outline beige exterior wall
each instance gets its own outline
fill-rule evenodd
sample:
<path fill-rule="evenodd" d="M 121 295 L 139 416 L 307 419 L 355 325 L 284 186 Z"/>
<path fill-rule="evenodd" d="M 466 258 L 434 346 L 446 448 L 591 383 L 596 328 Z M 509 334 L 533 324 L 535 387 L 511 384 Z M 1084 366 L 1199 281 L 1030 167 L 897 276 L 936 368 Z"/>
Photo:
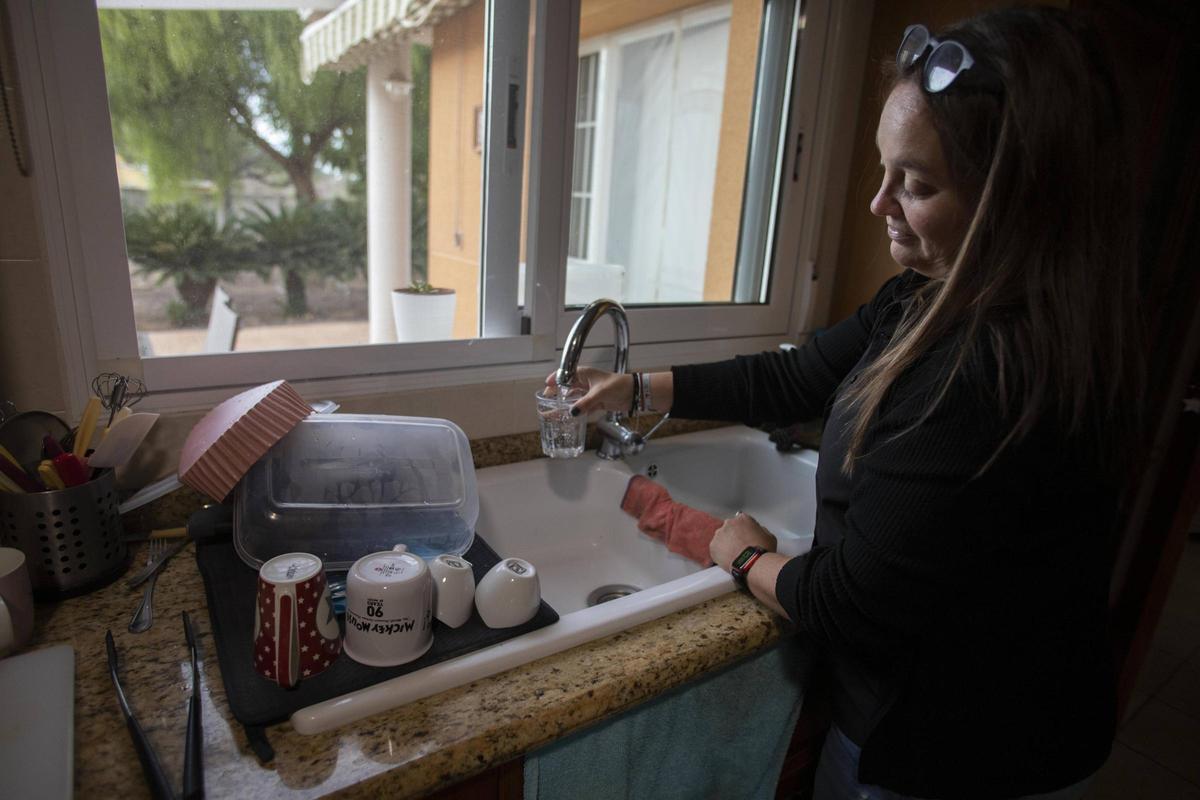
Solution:
<path fill-rule="evenodd" d="M 643 23 L 664 15 L 691 8 L 716 4 L 709 0 L 581 0 L 580 23 L 580 37 L 581 41 Z"/>
<path fill-rule="evenodd" d="M 477 2 L 435 27 L 431 54 L 430 83 L 429 205 L 428 237 L 429 281 L 434 285 L 455 289 L 457 297 L 453 337 L 469 339 L 478 335 L 479 303 L 479 270 L 481 250 L 482 155 L 475 147 L 475 115 L 483 103 L 483 83 L 484 3 Z"/>
<path fill-rule="evenodd" d="M 726 302 L 732 300 L 736 257 L 742 212 L 743 195 L 755 82 L 763 3 L 759 0 L 734 0 L 730 25 L 729 44 L 721 125 L 708 244 L 704 292 L 704 301 Z"/>

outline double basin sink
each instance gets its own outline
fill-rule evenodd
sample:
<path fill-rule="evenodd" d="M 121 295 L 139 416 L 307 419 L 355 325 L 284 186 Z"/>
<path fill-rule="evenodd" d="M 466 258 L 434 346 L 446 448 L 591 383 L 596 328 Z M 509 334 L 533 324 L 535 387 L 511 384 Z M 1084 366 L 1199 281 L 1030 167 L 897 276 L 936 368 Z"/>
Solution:
<path fill-rule="evenodd" d="M 306 734 L 321 732 L 629 628 L 703 602 L 735 589 L 730 576 L 718 567 L 705 567 L 667 550 L 662 543 L 640 532 L 620 504 L 631 476 L 642 474 L 662 484 L 675 500 L 724 519 L 744 510 L 777 536 L 781 553 L 796 555 L 810 548 L 815 514 L 816 451 L 778 452 L 761 431 L 739 426 L 722 428 L 652 441 L 641 454 L 621 461 L 605 461 L 589 452 L 570 460 L 540 459 L 477 471 L 480 512 L 476 530 L 499 555 L 529 560 L 538 570 L 543 598 L 561 615 L 558 623 L 298 711 L 291 719 L 296 730 Z"/>

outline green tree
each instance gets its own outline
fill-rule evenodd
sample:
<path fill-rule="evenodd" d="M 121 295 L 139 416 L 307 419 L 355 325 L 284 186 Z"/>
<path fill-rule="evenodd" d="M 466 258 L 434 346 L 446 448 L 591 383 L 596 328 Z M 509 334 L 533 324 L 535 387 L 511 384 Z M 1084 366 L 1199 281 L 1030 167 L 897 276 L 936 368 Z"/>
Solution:
<path fill-rule="evenodd" d="M 365 144 L 365 81 L 363 69 L 350 74 L 321 70 L 308 85 L 300 79 L 300 37 L 304 21 L 291 11 L 250 12 L 101 10 L 101 34 L 117 150 L 130 162 L 147 164 L 155 193 L 176 193 L 185 181 L 200 177 L 211 179 L 226 198 L 235 180 L 265 167 L 284 175 L 294 188 L 297 204 L 306 205 L 318 201 L 315 174 L 318 164 L 347 171 L 362 163 Z M 308 309 L 302 270 L 283 265 L 290 312 L 303 313 Z"/>
<path fill-rule="evenodd" d="M 430 114 L 430 76 L 431 48 L 426 45 L 414 44 L 411 50 L 412 79 L 414 87 L 412 94 L 412 193 L 411 258 L 413 278 L 417 280 L 428 280 L 428 181 Z"/>

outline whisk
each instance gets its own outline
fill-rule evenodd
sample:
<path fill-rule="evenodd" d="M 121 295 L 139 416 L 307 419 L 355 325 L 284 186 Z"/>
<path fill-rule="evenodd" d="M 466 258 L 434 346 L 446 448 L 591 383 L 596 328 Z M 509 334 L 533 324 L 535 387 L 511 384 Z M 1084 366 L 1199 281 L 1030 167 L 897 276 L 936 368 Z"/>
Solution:
<path fill-rule="evenodd" d="M 97 375 L 91 382 L 92 391 L 100 400 L 103 407 L 109 411 L 108 424 L 110 427 L 118 411 L 124 407 L 131 407 L 141 400 L 147 392 L 145 385 L 142 380 L 114 372 L 107 372 Z"/>

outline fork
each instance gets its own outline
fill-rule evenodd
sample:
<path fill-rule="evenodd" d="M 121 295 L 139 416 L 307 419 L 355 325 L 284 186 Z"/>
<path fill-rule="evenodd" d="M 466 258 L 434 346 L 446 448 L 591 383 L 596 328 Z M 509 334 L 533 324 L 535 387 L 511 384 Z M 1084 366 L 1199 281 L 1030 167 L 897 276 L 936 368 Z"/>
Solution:
<path fill-rule="evenodd" d="M 154 590 L 158 575 L 157 570 L 149 577 L 140 603 L 134 613 L 128 626 L 129 632 L 138 633 L 148 630 L 153 625 L 153 611 L 152 604 Z M 147 564 L 153 563 L 165 550 L 167 546 L 167 540 L 160 538 L 150 539 L 148 551 Z"/>

